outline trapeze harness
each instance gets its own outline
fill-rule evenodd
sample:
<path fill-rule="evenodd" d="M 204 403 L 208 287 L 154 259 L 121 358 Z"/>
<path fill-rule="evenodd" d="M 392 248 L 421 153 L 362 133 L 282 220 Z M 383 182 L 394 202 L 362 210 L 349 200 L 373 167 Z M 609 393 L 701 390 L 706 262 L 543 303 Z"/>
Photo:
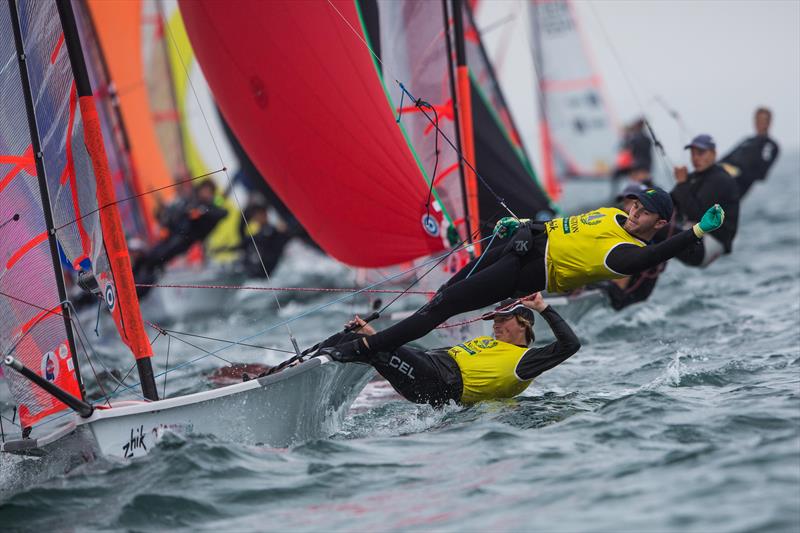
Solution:
<path fill-rule="evenodd" d="M 548 306 L 541 314 L 549 324 L 556 338 L 555 342 L 540 348 L 531 348 L 506 343 L 487 336 L 478 337 L 447 349 L 431 350 L 427 351 L 406 347 L 390 352 L 379 352 L 366 359 L 403 397 L 416 403 L 427 403 L 437 406 L 453 401 L 457 403 L 468 405 L 487 400 L 510 398 L 522 393 L 539 374 L 556 366 L 578 351 L 580 343 L 569 326 L 552 307 Z"/>
<path fill-rule="evenodd" d="M 446 283 L 428 303 L 409 317 L 389 328 L 369 337 L 369 351 L 390 351 L 423 336 L 454 315 L 483 308 L 508 297 L 519 296 L 547 289 L 553 292 L 570 291 L 594 282 L 633 275 L 658 265 L 699 241 L 691 229 L 683 231 L 660 243 L 648 245 L 632 236 L 622 228 L 627 215 L 617 208 L 601 208 L 584 214 L 550 221 L 544 224 L 544 229 L 534 233 L 530 227 L 521 226 L 507 244 L 498 240 L 481 256 L 470 262 Z"/>

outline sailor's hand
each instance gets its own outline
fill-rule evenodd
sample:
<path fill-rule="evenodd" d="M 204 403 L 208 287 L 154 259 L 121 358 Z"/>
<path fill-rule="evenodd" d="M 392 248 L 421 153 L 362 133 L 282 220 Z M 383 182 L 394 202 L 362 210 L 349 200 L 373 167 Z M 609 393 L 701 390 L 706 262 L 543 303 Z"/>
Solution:
<path fill-rule="evenodd" d="M 503 239 L 514 234 L 519 227 L 520 223 L 520 220 L 514 217 L 503 217 L 495 224 L 494 232 L 498 238 Z"/>
<path fill-rule="evenodd" d="M 362 319 L 357 314 L 354 319 L 350 321 L 345 324 L 345 328 L 353 328 L 352 331 L 357 333 L 361 333 L 365 335 L 372 335 L 377 332 L 374 328 Z"/>
<path fill-rule="evenodd" d="M 692 229 L 697 237 L 700 238 L 706 233 L 711 232 L 719 228 L 724 223 L 724 211 L 719 204 L 715 204 L 709 208 L 703 216 L 699 223 L 695 224 Z"/>
<path fill-rule="evenodd" d="M 545 301 L 540 292 L 538 292 L 522 298 L 521 297 L 520 301 L 524 306 L 534 310 L 541 313 L 543 311 L 549 306 Z"/>
<path fill-rule="evenodd" d="M 688 178 L 688 170 L 686 166 L 679 167 L 674 167 L 674 175 L 676 183 L 681 183 L 685 182 Z"/>

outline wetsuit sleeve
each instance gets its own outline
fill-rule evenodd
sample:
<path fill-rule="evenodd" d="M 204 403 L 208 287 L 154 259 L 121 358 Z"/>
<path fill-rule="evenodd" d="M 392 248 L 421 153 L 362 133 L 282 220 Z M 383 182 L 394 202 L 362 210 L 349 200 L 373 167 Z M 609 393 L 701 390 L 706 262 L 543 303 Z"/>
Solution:
<path fill-rule="evenodd" d="M 680 212 L 693 222 L 699 221 L 705 211 L 716 202 L 709 198 L 700 198 L 694 191 L 690 182 L 686 181 L 675 186 L 671 192 L 674 203 L 678 206 Z"/>
<path fill-rule="evenodd" d="M 552 307 L 548 306 L 545 310 L 541 312 L 541 316 L 547 321 L 556 338 L 555 342 L 540 348 L 532 348 L 525 352 L 516 367 L 516 375 L 523 380 L 533 379 L 542 373 L 560 364 L 578 351 L 580 347 L 580 342 L 570 327 Z"/>
<path fill-rule="evenodd" d="M 698 240 L 691 228 L 679 233 L 660 243 L 642 247 L 632 244 L 624 243 L 613 248 L 606 258 L 606 266 L 617 273 L 628 275 L 633 275 L 653 267 L 677 255 L 690 246 L 694 245 Z"/>

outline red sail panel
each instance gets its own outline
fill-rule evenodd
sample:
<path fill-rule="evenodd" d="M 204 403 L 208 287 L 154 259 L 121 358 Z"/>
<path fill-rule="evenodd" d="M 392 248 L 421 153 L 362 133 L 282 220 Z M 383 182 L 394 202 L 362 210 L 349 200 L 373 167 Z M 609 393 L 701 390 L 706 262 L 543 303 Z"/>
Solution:
<path fill-rule="evenodd" d="M 326 252 L 346 263 L 357 266 L 376 267 L 396 264 L 443 250 L 440 213 L 430 210 L 438 223 L 423 227 L 428 186 L 396 121 L 367 47 L 355 3 L 347 0 L 329 2 L 261 1 L 250 0 L 231 3 L 204 0 L 179 2 L 193 47 L 222 113 L 263 176 Z"/>
<path fill-rule="evenodd" d="M 43 207 L 32 149 L 32 144 L 8 3 L 0 5 L 0 64 L 6 66 L 0 70 L 0 206 L 0 354 L 13 356 L 35 372 L 62 389 L 80 398 L 80 393 L 64 320 L 61 314 L 55 271 L 48 243 Z M 63 410 L 67 407 L 15 372 L 7 372 L 6 377 L 23 426 L 29 427 L 48 416 Z M 51 46 L 47 51 L 48 61 L 55 48 Z M 68 107 L 61 112 L 68 114 Z"/>

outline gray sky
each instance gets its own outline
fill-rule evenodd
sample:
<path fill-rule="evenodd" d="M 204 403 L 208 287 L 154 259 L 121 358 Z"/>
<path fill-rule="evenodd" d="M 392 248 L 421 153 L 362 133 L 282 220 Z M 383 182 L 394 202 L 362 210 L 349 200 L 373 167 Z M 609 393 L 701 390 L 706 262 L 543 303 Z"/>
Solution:
<path fill-rule="evenodd" d="M 774 111 L 772 135 L 784 148 L 800 147 L 800 1 L 796 0 L 624 0 L 579 0 L 574 3 L 595 64 L 606 84 L 606 93 L 617 119 L 623 122 L 641 114 L 643 108 L 675 163 L 689 161 L 681 149 L 689 136 L 699 133 L 711 133 L 716 139 L 720 150 L 725 151 L 752 131 L 752 112 L 758 105 L 766 105 Z M 484 37 L 491 54 L 496 54 L 504 35 L 508 35 L 508 52 L 501 67 L 501 81 L 525 141 L 535 159 L 539 160 L 535 97 L 532 93 L 532 68 L 527 42 L 527 18 L 517 0 L 483 0 L 479 15 L 479 25 L 484 26 L 513 12 L 517 13 L 516 19 Z M 685 135 L 658 102 L 659 96 L 680 114 L 687 128 Z"/>

